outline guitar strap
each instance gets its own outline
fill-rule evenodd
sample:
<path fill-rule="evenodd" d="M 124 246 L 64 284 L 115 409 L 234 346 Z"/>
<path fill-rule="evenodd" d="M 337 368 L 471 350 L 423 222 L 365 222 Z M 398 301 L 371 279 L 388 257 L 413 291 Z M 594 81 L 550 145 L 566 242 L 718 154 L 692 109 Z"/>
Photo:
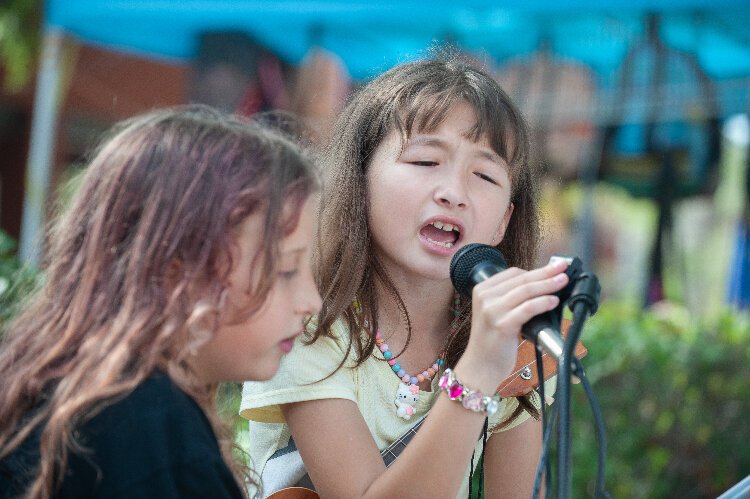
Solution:
<path fill-rule="evenodd" d="M 281 490 L 296 486 L 299 481 L 310 480 L 306 475 L 306 470 L 300 454 L 291 435 L 288 435 L 287 445 L 275 451 L 269 458 L 265 464 L 261 473 L 261 481 L 263 485 L 263 489 L 262 498 L 267 496 Z"/>
<path fill-rule="evenodd" d="M 406 447 L 408 443 L 425 420 L 426 415 L 421 417 L 418 421 L 388 447 L 381 452 L 386 467 L 389 467 Z M 294 485 L 297 487 L 303 487 L 311 490 L 315 490 L 314 486 L 308 473 L 305 473 L 299 481 Z M 294 445 L 292 439 L 290 436 L 290 444 Z"/>
<path fill-rule="evenodd" d="M 308 473 L 305 473 L 298 483 L 297 481 L 296 486 L 306 488 L 310 490 L 315 490 L 315 488 L 312 482 Z"/>

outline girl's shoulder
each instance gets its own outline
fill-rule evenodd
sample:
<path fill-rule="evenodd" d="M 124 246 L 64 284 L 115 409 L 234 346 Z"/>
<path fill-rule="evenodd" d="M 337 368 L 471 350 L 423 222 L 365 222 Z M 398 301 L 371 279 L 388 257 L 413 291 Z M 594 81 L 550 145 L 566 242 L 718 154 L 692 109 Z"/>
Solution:
<path fill-rule="evenodd" d="M 271 379 L 262 381 L 250 380 L 244 382 L 240 407 L 240 415 L 250 420 L 266 423 L 281 423 L 283 419 L 279 406 L 285 404 L 309 400 L 329 398 L 341 398 L 356 401 L 356 389 L 350 360 L 355 358 L 354 348 L 349 346 L 348 330 L 342 321 L 336 321 L 327 333 L 314 337 L 317 325 L 314 320 L 308 324 L 306 334 L 296 337 L 292 350 L 282 357 L 278 371 Z"/>
<path fill-rule="evenodd" d="M 327 331 L 323 332 L 318 332 L 318 321 L 316 316 L 307 323 L 305 334 L 300 337 L 301 342 L 304 346 L 315 347 L 316 344 L 318 349 L 332 350 L 342 354 L 350 351 L 349 345 L 352 339 L 352 334 L 346 322 L 340 318 L 335 321 Z"/>
<path fill-rule="evenodd" d="M 167 375 L 161 372 L 155 372 L 147 378 L 132 391 L 124 397 L 108 406 L 90 421 L 93 426 L 104 426 L 108 432 L 117 431 L 120 425 L 132 429 L 135 421 L 139 427 L 147 426 L 153 428 L 164 426 L 173 427 L 176 423 L 181 422 L 178 427 L 183 425 L 194 429 L 208 425 L 203 411 L 195 401 L 186 393 Z"/>

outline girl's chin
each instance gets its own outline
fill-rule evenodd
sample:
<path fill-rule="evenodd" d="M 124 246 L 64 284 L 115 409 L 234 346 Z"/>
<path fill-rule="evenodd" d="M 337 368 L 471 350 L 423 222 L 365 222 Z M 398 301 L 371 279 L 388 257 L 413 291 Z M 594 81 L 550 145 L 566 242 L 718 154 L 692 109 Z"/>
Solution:
<path fill-rule="evenodd" d="M 249 380 L 256 381 L 266 381 L 271 379 L 277 372 L 279 367 L 279 363 L 278 362 L 273 366 L 262 369 L 256 369 L 251 372 L 245 381 Z"/>
<path fill-rule="evenodd" d="M 244 379 L 241 381 L 265 381 L 270 379 L 278 372 L 280 365 L 280 361 L 283 354 L 277 349 L 273 349 L 267 353 L 264 357 L 249 361 L 248 366 L 252 366 L 244 373 Z"/>

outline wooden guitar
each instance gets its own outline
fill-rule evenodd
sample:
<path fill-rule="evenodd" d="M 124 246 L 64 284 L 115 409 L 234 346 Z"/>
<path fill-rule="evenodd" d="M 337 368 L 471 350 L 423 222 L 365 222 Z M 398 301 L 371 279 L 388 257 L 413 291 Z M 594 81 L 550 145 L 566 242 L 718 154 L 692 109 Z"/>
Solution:
<path fill-rule="evenodd" d="M 513 373 L 500 383 L 496 392 L 503 398 L 522 396 L 532 392 L 539 384 L 536 363 L 536 351 L 533 343 L 523 338 L 518 345 L 517 360 Z M 420 418 L 416 423 L 381 453 L 385 466 L 389 467 L 406 447 L 426 419 L 426 415 Z M 315 491 L 305 487 L 288 487 L 275 492 L 268 497 L 268 499 L 314 499 L 320 497 Z M 545 381 L 553 376 L 557 370 L 557 362 L 547 354 L 543 353 L 542 358 Z M 576 345 L 575 354 L 577 358 L 583 358 L 587 353 L 587 348 L 580 342 Z M 570 320 L 563 320 L 562 327 L 564 337 L 570 325 Z"/>

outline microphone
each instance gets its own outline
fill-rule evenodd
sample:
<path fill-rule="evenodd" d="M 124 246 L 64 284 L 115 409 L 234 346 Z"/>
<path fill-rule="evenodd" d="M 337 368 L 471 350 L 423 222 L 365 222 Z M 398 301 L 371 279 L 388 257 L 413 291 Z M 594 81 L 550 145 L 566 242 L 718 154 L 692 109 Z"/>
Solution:
<path fill-rule="evenodd" d="M 450 264 L 450 276 L 455 289 L 463 296 L 470 298 L 475 285 L 506 269 L 507 264 L 501 252 L 496 247 L 477 243 L 472 243 L 461 248 L 453 257 Z M 539 348 L 554 358 L 558 362 L 563 353 L 563 342 L 559 331 L 556 325 L 560 322 L 558 314 L 548 311 L 532 318 L 522 328 L 522 336 L 531 341 Z"/>

